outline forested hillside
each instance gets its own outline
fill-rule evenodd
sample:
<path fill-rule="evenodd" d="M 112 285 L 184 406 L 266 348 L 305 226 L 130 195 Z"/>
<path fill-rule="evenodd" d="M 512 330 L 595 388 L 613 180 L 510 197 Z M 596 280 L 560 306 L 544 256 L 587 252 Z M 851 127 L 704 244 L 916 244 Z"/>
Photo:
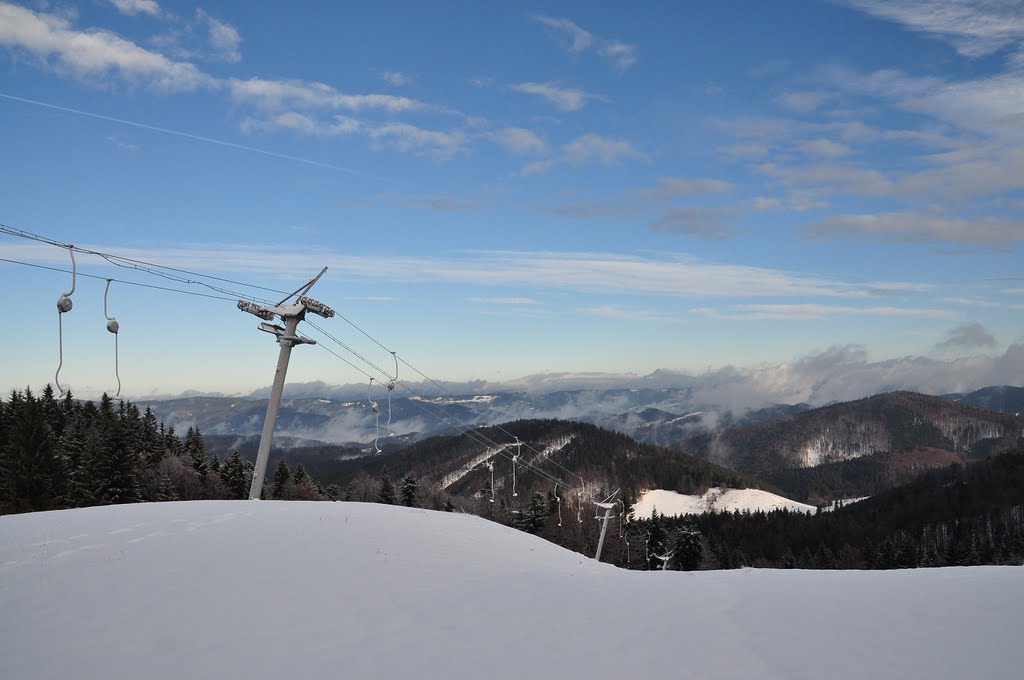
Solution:
<path fill-rule="evenodd" d="M 966 564 L 1020 563 L 1024 555 L 1024 450 L 1004 452 L 981 461 L 949 465 L 866 501 L 815 515 L 788 512 L 714 513 L 675 520 L 656 514 L 649 519 L 631 519 L 629 509 L 640 491 L 651 487 L 696 494 L 712 486 L 738 487 L 757 486 L 757 480 L 678 452 L 637 443 L 627 437 L 586 424 L 547 420 L 525 420 L 477 430 L 458 437 L 435 437 L 390 454 L 325 462 L 310 472 L 281 458 L 271 462 L 264 498 L 367 501 L 473 513 L 593 556 L 601 529 L 593 503 L 619 489 L 618 504 L 604 549 L 603 561 L 634 569 L 698 569 L 749 566 L 823 568 L 880 568 Z M 145 501 L 247 498 L 253 466 L 236 452 L 225 460 L 207 455 L 201 432 L 192 428 L 182 437 L 133 404 L 104 397 L 97 403 L 76 401 L 70 394 L 58 400 L 47 386 L 40 395 L 15 391 L 0 409 L 0 512 L 13 513 Z"/>
<path fill-rule="evenodd" d="M 0 512 L 10 513 L 146 501 L 247 498 L 253 465 L 236 453 L 224 460 L 207 457 L 201 432 L 190 428 L 183 437 L 159 423 L 148 408 L 143 413 L 129 401 L 114 401 L 105 395 L 98 403 L 78 401 L 69 393 L 58 400 L 48 385 L 37 398 L 30 389 L 12 392 L 7 402 L 0 402 Z M 279 497 L 317 499 L 326 493 L 300 469 L 278 488 Z"/>
<path fill-rule="evenodd" d="M 1024 444 L 1024 418 L 968 406 L 941 398 L 906 392 L 893 392 L 855 401 L 841 403 L 758 424 L 697 436 L 682 445 L 682 449 L 757 477 L 797 499 L 818 504 L 840 498 L 870 495 L 908 481 L 923 471 L 965 460 L 977 460 Z"/>

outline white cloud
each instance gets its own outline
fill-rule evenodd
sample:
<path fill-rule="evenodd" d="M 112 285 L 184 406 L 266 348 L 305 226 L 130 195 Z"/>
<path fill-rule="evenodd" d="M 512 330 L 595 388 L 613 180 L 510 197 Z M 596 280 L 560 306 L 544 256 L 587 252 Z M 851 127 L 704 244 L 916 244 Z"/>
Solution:
<path fill-rule="evenodd" d="M 563 43 L 564 48 L 572 54 L 580 54 L 595 46 L 599 55 L 609 60 L 617 69 L 624 71 L 636 63 L 636 46 L 618 40 L 602 38 L 584 29 L 574 22 L 565 18 L 556 18 L 543 15 L 532 15 L 534 20 L 550 28 Z"/>
<path fill-rule="evenodd" d="M 578 167 L 594 164 L 609 166 L 618 165 L 627 160 L 646 160 L 647 156 L 638 150 L 627 140 L 608 138 L 589 133 L 572 140 L 562 146 L 558 157 L 528 164 L 522 170 L 522 174 L 526 175 L 542 173 L 559 164 L 567 164 Z"/>
<path fill-rule="evenodd" d="M 962 54 L 969 57 L 981 57 L 1006 47 L 1016 45 L 1024 41 L 1024 16 L 1021 12 L 1020 3 L 1013 0 L 837 0 L 842 3 L 882 19 L 901 24 L 910 30 L 936 36 L 949 42 Z"/>
<path fill-rule="evenodd" d="M 596 163 L 607 166 L 616 165 L 626 160 L 646 159 L 645 155 L 639 151 L 629 142 L 625 140 L 604 137 L 594 134 L 585 134 L 563 146 L 562 151 L 564 162 L 574 166 L 581 166 Z"/>
<path fill-rule="evenodd" d="M 601 95 L 592 94 L 576 88 L 564 88 L 551 83 L 539 83 L 527 82 L 509 86 L 510 89 L 516 92 L 538 96 L 548 100 L 562 111 L 569 112 L 581 109 L 590 99 L 607 101 L 607 98 Z"/>
<path fill-rule="evenodd" d="M 216 57 L 230 63 L 238 63 L 241 59 L 240 45 L 242 41 L 240 34 L 234 26 L 213 17 L 201 9 L 196 9 L 196 21 L 206 28 L 208 42 L 210 47 Z"/>
<path fill-rule="evenodd" d="M 997 303 L 992 301 L 974 297 L 964 297 L 951 297 L 943 298 L 943 301 L 948 303 L 974 307 L 987 307 L 992 308 L 1001 306 Z"/>
<path fill-rule="evenodd" d="M 935 350 L 942 352 L 978 348 L 992 348 L 998 345 L 993 335 L 980 324 L 975 322 L 961 325 L 949 330 L 942 341 L 936 344 Z"/>
<path fill-rule="evenodd" d="M 434 195 L 402 196 L 398 197 L 398 201 L 402 206 L 437 212 L 465 212 L 479 209 L 481 201 L 477 197 L 462 198 L 446 194 Z"/>
<path fill-rule="evenodd" d="M 731 237 L 734 230 L 721 221 L 723 210 L 712 208 L 702 208 L 688 207 L 673 210 L 666 214 L 650 225 L 652 230 L 690 235 L 711 240 L 725 240 Z"/>
<path fill-rule="evenodd" d="M 618 69 L 624 71 L 636 63 L 636 47 L 632 45 L 617 41 L 610 40 L 605 42 L 597 49 L 600 55 L 610 59 L 614 62 Z"/>
<path fill-rule="evenodd" d="M 156 17 L 160 17 L 162 13 L 160 6 L 155 0 L 110 0 L 111 4 L 116 7 L 119 12 L 126 15 L 133 16 L 139 14 L 144 14 Z"/>
<path fill-rule="evenodd" d="M 805 153 L 811 156 L 826 158 L 837 158 L 849 154 L 851 150 L 847 145 L 836 142 L 826 139 L 815 139 L 805 140 L 798 143 L 798 147 Z"/>
<path fill-rule="evenodd" d="M 798 92 L 791 92 L 781 95 L 777 100 L 780 105 L 789 110 L 799 113 L 809 113 L 817 109 L 831 96 L 829 93 L 817 91 L 802 91 Z"/>
<path fill-rule="evenodd" d="M 922 284 L 893 282 L 881 284 L 845 281 L 775 269 L 712 262 L 681 254 L 657 256 L 625 255 L 601 252 L 545 251 L 469 251 L 449 258 L 341 253 L 297 247 L 236 244 L 215 244 L 187 247 L 173 245 L 155 250 L 116 247 L 102 244 L 80 244 L 85 247 L 117 255 L 200 271 L 237 272 L 300 279 L 310 270 L 328 264 L 337 275 L 361 280 L 418 283 L 455 283 L 479 286 L 493 285 L 622 294 L 649 294 L 698 299 L 716 298 L 813 297 L 861 299 L 871 297 L 877 288 L 919 290 Z M 66 252 L 48 246 L 0 242 L 0 255 L 14 259 L 65 264 Z"/>
<path fill-rule="evenodd" d="M 506 127 L 490 133 L 489 138 L 495 143 L 516 154 L 536 154 L 545 152 L 547 147 L 544 141 L 535 133 L 527 129 L 516 127 Z"/>
<path fill-rule="evenodd" d="M 585 316 L 589 316 L 630 321 L 677 321 L 676 317 L 659 312 L 615 305 L 602 305 L 598 306 L 579 308 L 578 313 Z"/>
<path fill-rule="evenodd" d="M 233 78 L 226 81 L 226 86 L 232 98 L 270 109 L 295 107 L 305 109 L 327 108 L 352 111 L 381 110 L 393 114 L 429 110 L 433 108 L 422 102 L 405 97 L 385 94 L 363 94 L 357 95 L 343 93 L 324 83 L 295 80 L 270 80 L 253 77 L 245 80 Z"/>
<path fill-rule="evenodd" d="M 325 122 L 292 110 L 261 119 L 250 117 L 242 121 L 241 128 L 244 132 L 286 130 L 303 134 L 328 138 L 358 135 L 368 139 L 381 147 L 393 148 L 399 151 L 426 154 L 442 160 L 449 159 L 464 150 L 470 138 L 460 130 L 432 130 L 401 122 L 394 122 L 381 124 L 362 121 L 347 116 L 337 115 Z"/>
<path fill-rule="evenodd" d="M 989 217 L 973 218 L 949 217 L 936 213 L 906 211 L 869 214 L 844 214 L 831 216 L 805 226 L 800 230 L 806 238 L 819 239 L 836 236 L 860 237 L 895 242 L 941 242 L 989 245 L 1010 245 L 1024 243 L 1024 220 Z"/>
<path fill-rule="evenodd" d="M 863 307 L 806 303 L 807 304 L 742 304 L 733 306 L 727 311 L 704 307 L 693 308 L 691 312 L 710 318 L 721 320 L 754 321 L 767 320 L 812 320 L 838 316 L 863 316 L 904 317 L 934 319 L 944 319 L 953 318 L 953 314 L 946 310 L 922 308 L 905 308 L 886 306 Z"/>
<path fill-rule="evenodd" d="M 81 31 L 73 28 L 67 20 L 52 14 L 40 13 L 0 1 L 0 45 L 29 53 L 59 71 L 69 72 L 77 78 L 103 85 L 112 78 L 134 85 L 142 85 L 159 91 L 178 92 L 216 87 L 217 82 L 190 63 L 171 60 L 161 54 L 147 50 L 132 42 L 107 31 L 96 29 Z"/>
<path fill-rule="evenodd" d="M 637 214 L 641 211 L 640 207 L 634 203 L 613 199 L 611 200 L 567 200 L 554 204 L 537 205 L 533 207 L 537 212 L 575 219 L 585 219 L 618 217 Z"/>
<path fill-rule="evenodd" d="M 533 305 L 538 304 L 536 300 L 526 297 L 471 297 L 465 299 L 469 302 L 481 304 L 516 305 Z"/>
<path fill-rule="evenodd" d="M 382 80 L 396 87 L 400 87 L 408 84 L 413 80 L 408 75 L 395 71 L 379 71 L 378 74 Z"/>
<path fill-rule="evenodd" d="M 698 196 L 729 191 L 735 188 L 731 183 L 721 180 L 710 178 L 661 177 L 655 187 L 636 190 L 639 195 L 655 200 L 664 201 L 670 200 L 680 197 Z"/>
<path fill-rule="evenodd" d="M 368 133 L 372 139 L 384 141 L 399 151 L 425 153 L 440 159 L 449 159 L 464 149 L 468 140 L 466 135 L 462 132 L 457 130 L 447 131 L 429 130 L 406 123 L 399 123 L 395 122 L 369 128 Z"/>
<path fill-rule="evenodd" d="M 595 39 L 593 35 L 570 20 L 562 18 L 555 18 L 542 15 L 533 15 L 535 20 L 563 34 L 570 40 L 566 48 L 571 52 L 579 53 L 589 49 Z"/>

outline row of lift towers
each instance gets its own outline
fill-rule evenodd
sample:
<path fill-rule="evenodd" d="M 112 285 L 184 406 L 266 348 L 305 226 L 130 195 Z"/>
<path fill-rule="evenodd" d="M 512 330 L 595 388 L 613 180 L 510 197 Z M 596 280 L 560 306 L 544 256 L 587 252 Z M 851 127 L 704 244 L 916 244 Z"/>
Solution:
<path fill-rule="evenodd" d="M 277 416 L 281 401 L 292 347 L 302 344 L 316 344 L 315 340 L 298 335 L 297 328 L 308 311 L 326 319 L 333 317 L 336 313 L 325 304 L 307 296 L 310 289 L 329 269 L 325 267 L 312 280 L 274 305 L 261 305 L 240 299 L 237 304 L 240 310 L 255 315 L 264 321 L 258 328 L 275 336 L 280 349 L 275 375 L 263 427 L 249 495 L 249 500 L 257 500 L 261 498 Z M 603 522 L 595 559 L 600 560 L 608 525 L 612 518 L 612 511 L 617 505 L 614 499 L 617 491 L 603 501 L 593 503 L 599 508 L 604 510 L 604 515 L 595 518 Z M 284 325 L 270 323 L 276 318 L 280 318 Z M 292 298 L 296 298 L 296 302 L 288 303 Z"/>

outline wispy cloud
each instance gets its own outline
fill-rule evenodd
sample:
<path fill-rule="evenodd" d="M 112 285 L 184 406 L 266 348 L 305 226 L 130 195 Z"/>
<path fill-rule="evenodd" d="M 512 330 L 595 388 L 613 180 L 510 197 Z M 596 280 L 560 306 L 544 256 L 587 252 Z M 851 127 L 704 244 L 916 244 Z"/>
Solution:
<path fill-rule="evenodd" d="M 981 57 L 1024 41 L 1024 17 L 1017 2 L 1009 0 L 833 0 L 885 20 L 900 24 L 910 30 L 939 38 L 949 42 L 962 54 L 969 57 Z"/>
<path fill-rule="evenodd" d="M 576 219 L 612 218 L 635 215 L 641 212 L 641 207 L 635 203 L 616 200 L 602 200 L 572 199 L 550 204 L 538 204 L 533 206 L 534 210 L 541 213 Z"/>
<path fill-rule="evenodd" d="M 822 239 L 839 236 L 856 237 L 894 242 L 932 242 L 963 243 L 981 245 L 1007 245 L 1024 243 L 1024 220 L 992 217 L 969 218 L 951 217 L 936 213 L 906 211 L 869 214 L 845 214 L 832 216 L 804 226 L 800 231 L 807 239 Z"/>
<path fill-rule="evenodd" d="M 953 318 L 953 314 L 947 310 L 923 308 L 907 308 L 887 306 L 876 306 L 862 307 L 843 305 L 831 305 L 803 303 L 799 304 L 745 304 L 735 305 L 724 311 L 719 309 L 704 307 L 693 308 L 691 312 L 706 317 L 719 320 L 754 321 L 769 320 L 812 320 L 840 316 L 861 316 L 904 317 L 934 319 L 944 319 Z"/>
<path fill-rule="evenodd" d="M 609 59 L 615 64 L 620 71 L 624 71 L 634 65 L 637 61 L 636 52 L 636 46 L 617 41 L 610 40 L 605 42 L 597 49 L 600 55 Z"/>
<path fill-rule="evenodd" d="M 819 91 L 798 91 L 785 93 L 777 98 L 778 103 L 785 108 L 796 113 L 809 113 L 817 109 L 833 95 L 830 93 Z"/>
<path fill-rule="evenodd" d="M 516 154 L 540 154 L 546 151 L 547 145 L 537 134 L 527 129 L 516 127 L 505 127 L 489 134 L 489 138 L 495 143 Z"/>
<path fill-rule="evenodd" d="M 594 47 L 599 55 L 609 61 L 620 71 L 625 71 L 636 63 L 636 46 L 618 40 L 602 38 L 583 28 L 571 20 L 564 18 L 557 18 L 544 15 L 533 15 L 532 18 L 550 29 L 559 40 L 567 51 L 573 54 L 580 54 Z"/>
<path fill-rule="evenodd" d="M 465 299 L 469 302 L 480 304 L 495 305 L 534 305 L 538 304 L 535 299 L 527 297 L 471 297 Z"/>
<path fill-rule="evenodd" d="M 479 209 L 480 201 L 477 197 L 470 198 L 458 197 L 447 194 L 437 195 L 401 196 L 396 197 L 399 204 L 406 207 L 437 212 L 467 212 Z"/>
<path fill-rule="evenodd" d="M 614 166 L 629 160 L 646 160 L 647 156 L 636 148 L 627 140 L 603 137 L 589 132 L 563 145 L 557 157 L 529 164 L 523 168 L 523 174 L 534 174 L 544 172 L 559 164 L 567 164 L 575 167 L 579 167 L 596 164 L 607 166 Z"/>
<path fill-rule="evenodd" d="M 365 122 L 351 117 L 338 115 L 328 120 L 321 120 L 293 111 L 289 111 L 264 118 L 248 117 L 241 122 L 241 129 L 247 133 L 258 131 L 289 130 L 297 133 L 328 138 L 337 137 L 360 136 L 370 140 L 372 146 L 432 156 L 441 160 L 447 160 L 464 151 L 469 141 L 468 135 L 461 130 L 433 130 L 402 122 L 380 123 Z"/>
<path fill-rule="evenodd" d="M 724 210 L 716 208 L 706 208 L 689 207 L 675 209 L 650 224 L 651 230 L 689 235 L 711 240 L 725 240 L 731 238 L 736 230 L 722 222 Z"/>
<path fill-rule="evenodd" d="M 660 312 L 616 305 L 599 305 L 601 306 L 584 307 L 577 310 L 580 315 L 629 321 L 679 321 L 678 317 Z"/>
<path fill-rule="evenodd" d="M 987 307 L 992 308 L 1001 306 L 1000 304 L 993 301 L 975 297 L 947 297 L 942 300 L 948 303 L 974 307 Z"/>
<path fill-rule="evenodd" d="M 661 177 L 654 187 L 638 189 L 636 193 L 643 197 L 659 201 L 666 201 L 681 197 L 689 197 L 726 192 L 735 188 L 733 184 L 719 179 L 705 178 Z"/>
<path fill-rule="evenodd" d="M 158 17 L 162 15 L 162 11 L 156 0 L 110 0 L 110 2 L 117 10 L 123 14 L 131 16 L 142 14 Z"/>
<path fill-rule="evenodd" d="M 108 136 L 106 139 L 119 149 L 132 152 L 137 151 L 138 149 L 137 145 L 125 141 L 115 136 Z"/>
<path fill-rule="evenodd" d="M 851 151 L 850 146 L 827 139 L 819 138 L 800 141 L 798 144 L 799 149 L 810 156 L 830 159 L 848 155 Z"/>
<path fill-rule="evenodd" d="M 378 110 L 393 114 L 420 111 L 435 110 L 431 105 L 408 97 L 376 93 L 366 94 L 354 94 L 344 93 L 327 84 L 300 80 L 270 80 L 253 77 L 248 79 L 230 78 L 225 84 L 230 95 L 233 99 L 269 109 L 297 108 L 305 110 L 316 109 L 332 109 L 356 112 L 371 110 Z"/>
<path fill-rule="evenodd" d="M 989 348 L 996 347 L 998 343 L 990 332 L 980 324 L 975 322 L 961 325 L 951 329 L 947 332 L 943 340 L 935 345 L 936 351 L 942 352 L 981 348 Z"/>
<path fill-rule="evenodd" d="M 697 299 L 720 298 L 813 297 L 859 299 L 873 298 L 878 289 L 913 291 L 928 289 L 925 283 L 888 281 L 883 283 L 847 281 L 777 269 L 707 261 L 686 254 L 626 255 L 601 252 L 550 251 L 466 251 L 447 257 L 385 256 L 296 247 L 237 244 L 163 245 L 145 249 L 82 243 L 83 247 L 132 258 L 212 273 L 246 273 L 275 278 L 284 277 L 300 279 L 311 271 L 328 264 L 334 276 L 370 281 L 455 283 L 480 286 L 511 286 L 573 291 L 625 294 L 648 294 Z M 53 247 L 14 243 L 0 243 L 0 253 L 12 259 L 66 264 L 66 252 Z M 85 267 L 91 260 L 83 255 L 80 265 Z"/>
<path fill-rule="evenodd" d="M 549 101 L 562 111 L 569 112 L 580 110 L 590 100 L 608 101 L 606 96 L 589 93 L 580 89 L 562 87 L 553 83 L 542 83 L 526 82 L 508 86 L 512 91 L 541 97 Z"/>
<path fill-rule="evenodd" d="M 240 47 L 242 40 L 241 36 L 235 27 L 221 20 L 214 18 L 202 9 L 196 9 L 196 20 L 206 31 L 208 43 L 214 55 L 224 61 L 231 63 L 238 63 L 241 59 Z"/>
<path fill-rule="evenodd" d="M 382 70 L 377 72 L 379 77 L 384 81 L 395 87 L 399 87 L 407 85 L 412 82 L 412 77 L 397 71 Z"/>
<path fill-rule="evenodd" d="M 82 31 L 73 28 L 69 21 L 55 14 L 37 13 L 16 5 L 0 1 L 0 45 L 25 51 L 42 60 L 57 71 L 69 73 L 80 80 L 102 84 L 113 79 L 132 85 L 142 85 L 156 90 L 168 92 L 182 92 L 216 87 L 217 81 L 190 63 L 170 59 L 161 54 L 146 49 L 111 32 L 97 29 Z"/>

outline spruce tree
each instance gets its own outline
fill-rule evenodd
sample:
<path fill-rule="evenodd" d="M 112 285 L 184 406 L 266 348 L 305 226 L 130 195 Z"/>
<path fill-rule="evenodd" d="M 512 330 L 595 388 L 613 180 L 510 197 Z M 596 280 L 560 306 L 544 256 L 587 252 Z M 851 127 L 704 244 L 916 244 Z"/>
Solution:
<path fill-rule="evenodd" d="M 380 482 L 381 486 L 377 498 L 378 502 L 385 504 L 394 505 L 397 503 L 397 499 L 394 487 L 386 466 L 384 466 L 381 473 Z"/>
<path fill-rule="evenodd" d="M 235 451 L 225 462 L 221 468 L 220 474 L 229 498 L 232 499 L 243 499 L 247 498 L 248 490 L 248 480 L 245 474 L 245 470 L 243 462 L 238 451 Z"/>
<path fill-rule="evenodd" d="M 418 482 L 415 476 L 410 471 L 400 482 L 400 504 L 407 507 L 416 507 L 416 498 L 418 490 Z"/>
<path fill-rule="evenodd" d="M 699 568 L 703 558 L 702 538 L 700 532 L 691 520 L 684 520 L 677 529 L 675 537 L 673 567 L 678 570 L 694 570 Z"/>
<path fill-rule="evenodd" d="M 272 482 L 271 498 L 280 499 L 284 498 L 286 492 L 291 480 L 291 473 L 286 461 L 282 458 L 276 467 Z"/>
<path fill-rule="evenodd" d="M 294 471 L 292 475 L 292 482 L 297 485 L 299 485 L 307 481 L 309 477 L 301 463 L 299 463 Z"/>

